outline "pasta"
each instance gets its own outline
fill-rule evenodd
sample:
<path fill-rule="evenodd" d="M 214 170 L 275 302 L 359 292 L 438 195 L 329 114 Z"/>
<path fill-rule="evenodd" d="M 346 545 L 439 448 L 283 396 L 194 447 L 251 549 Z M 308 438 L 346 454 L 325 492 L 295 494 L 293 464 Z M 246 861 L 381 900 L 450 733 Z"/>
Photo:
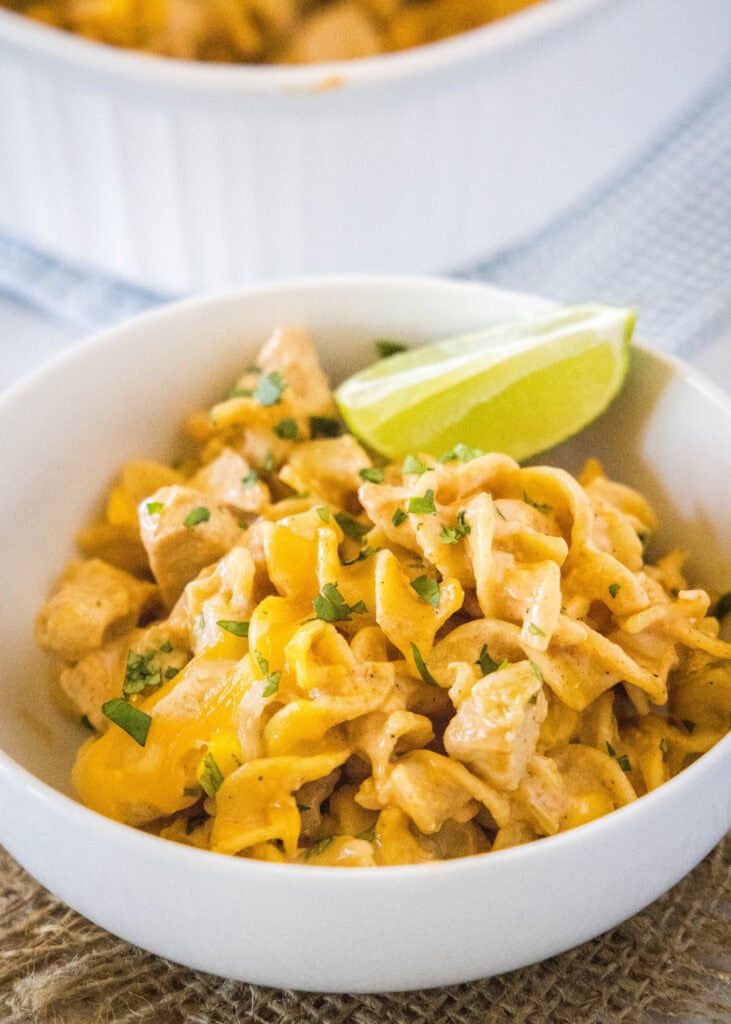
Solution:
<path fill-rule="evenodd" d="M 300 63 L 357 58 L 417 46 L 478 27 L 529 6 L 538 0 L 316 0 L 184 0 L 0 0 L 2 4 L 37 20 L 107 43 L 177 58 L 219 62 Z"/>
<path fill-rule="evenodd" d="M 410 864 L 504 849 L 581 825 L 635 800 L 665 782 L 724 736 L 731 716 L 731 644 L 722 641 L 706 592 L 686 586 L 679 551 L 648 563 L 644 550 L 656 518 L 642 495 L 610 479 L 590 460 L 578 481 L 562 469 L 530 466 L 461 445 L 439 458 L 417 452 L 400 464 L 380 465 L 344 430 L 311 341 L 304 328 L 277 329 L 226 398 L 186 420 L 187 452 L 174 468 L 145 460 L 125 464 L 108 494 L 105 515 L 78 537 L 83 559 L 69 566 L 37 616 L 37 640 L 52 654 L 55 693 L 94 733 L 79 750 L 72 778 L 83 803 L 105 815 L 181 843 L 247 858 L 335 866 Z"/>

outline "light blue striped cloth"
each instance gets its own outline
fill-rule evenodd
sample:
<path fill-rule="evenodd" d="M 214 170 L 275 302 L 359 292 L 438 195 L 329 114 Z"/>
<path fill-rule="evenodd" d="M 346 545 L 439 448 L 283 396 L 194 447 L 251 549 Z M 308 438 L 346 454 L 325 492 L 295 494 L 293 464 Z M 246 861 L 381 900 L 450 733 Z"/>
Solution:
<path fill-rule="evenodd" d="M 636 306 L 640 312 L 639 332 L 658 346 L 692 361 L 710 344 L 731 331 L 731 74 L 723 78 L 672 130 L 623 176 L 533 238 L 474 267 L 451 271 L 456 276 L 489 281 L 509 288 L 543 294 L 565 302 L 600 301 Z M 171 298 L 81 268 L 65 265 L 0 233 L 0 292 L 43 313 L 49 320 L 82 333 L 114 323 Z"/>

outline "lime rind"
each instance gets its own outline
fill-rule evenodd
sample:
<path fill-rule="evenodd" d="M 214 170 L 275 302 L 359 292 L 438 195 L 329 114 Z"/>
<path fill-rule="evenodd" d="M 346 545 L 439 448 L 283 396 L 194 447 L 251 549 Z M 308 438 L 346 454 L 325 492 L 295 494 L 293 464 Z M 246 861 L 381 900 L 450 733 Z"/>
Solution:
<path fill-rule="evenodd" d="M 599 415 L 620 389 L 627 371 L 629 346 L 635 318 L 633 309 L 594 305 L 558 309 L 529 321 L 519 321 L 432 343 L 386 358 L 347 379 L 336 391 L 336 400 L 350 430 L 372 449 L 392 459 L 414 450 L 440 454 L 460 441 L 487 450 L 503 451 L 518 459 L 527 458 L 569 437 Z"/>

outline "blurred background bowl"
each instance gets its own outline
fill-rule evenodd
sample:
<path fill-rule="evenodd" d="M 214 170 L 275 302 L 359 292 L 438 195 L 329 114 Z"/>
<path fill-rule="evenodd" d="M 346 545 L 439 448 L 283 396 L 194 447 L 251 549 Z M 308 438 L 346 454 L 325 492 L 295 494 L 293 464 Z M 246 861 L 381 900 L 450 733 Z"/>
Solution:
<path fill-rule="evenodd" d="M 50 253 L 173 293 L 305 272 L 350 271 L 444 272 L 459 269 L 537 230 L 635 159 L 726 68 L 731 57 L 731 2 L 716 0 L 546 0 L 518 14 L 429 46 L 357 61 L 301 66 L 212 65 L 153 57 L 93 43 L 0 9 L 0 228 Z"/>

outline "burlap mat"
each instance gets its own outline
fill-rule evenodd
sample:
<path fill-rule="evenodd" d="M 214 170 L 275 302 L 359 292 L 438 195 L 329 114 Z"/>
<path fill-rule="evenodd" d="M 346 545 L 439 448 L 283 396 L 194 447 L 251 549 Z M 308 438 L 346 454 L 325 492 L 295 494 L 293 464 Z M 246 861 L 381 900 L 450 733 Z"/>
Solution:
<path fill-rule="evenodd" d="M 658 1024 L 663 1021 L 730 1024 L 731 1007 L 731 838 L 727 838 L 695 871 L 644 912 L 596 940 L 542 964 L 482 982 L 412 993 L 370 996 L 309 994 L 281 991 L 226 981 L 185 969 L 129 946 L 70 911 L 28 877 L 14 861 L 0 849 L 0 1023 L 15 1024 L 246 1024 L 443 1024 Z"/>

